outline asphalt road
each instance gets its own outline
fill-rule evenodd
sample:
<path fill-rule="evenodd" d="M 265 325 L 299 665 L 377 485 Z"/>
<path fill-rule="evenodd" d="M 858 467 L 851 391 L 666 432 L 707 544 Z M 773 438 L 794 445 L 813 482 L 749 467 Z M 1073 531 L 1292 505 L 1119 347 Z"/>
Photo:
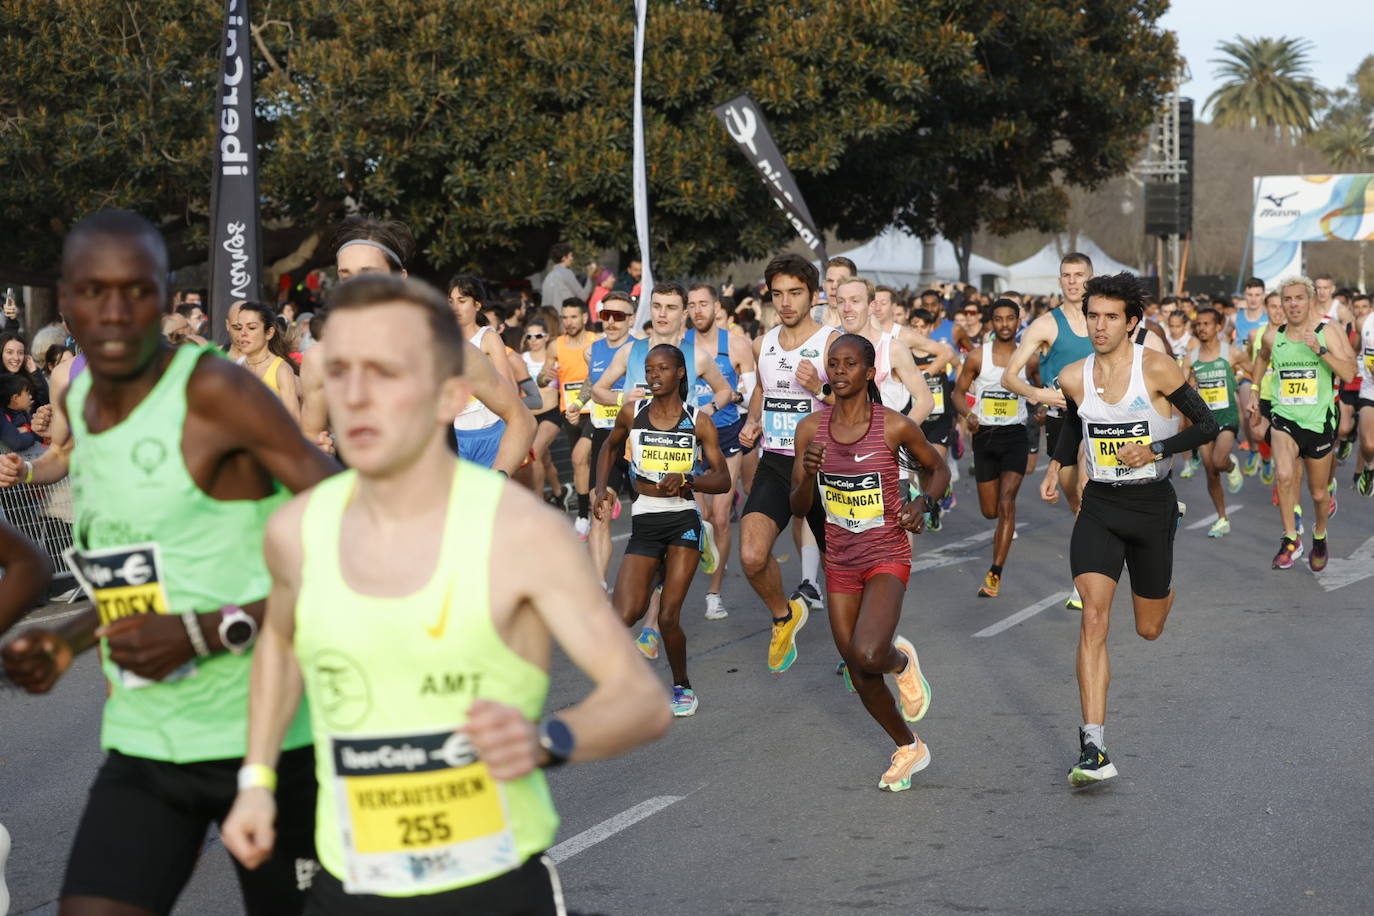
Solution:
<path fill-rule="evenodd" d="M 780 677 L 765 670 L 768 618 L 742 577 L 732 572 L 723 591 L 731 617 L 712 623 L 701 618 L 704 580 L 697 578 L 686 613 L 693 682 L 703 703 L 696 717 L 677 721 L 666 739 L 618 760 L 566 768 L 551 777 L 563 824 L 555 851 L 572 908 L 606 914 L 966 914 L 1329 914 L 1374 912 L 1368 838 L 1374 833 L 1374 738 L 1369 727 L 1374 637 L 1374 503 L 1356 497 L 1343 470 L 1340 513 L 1330 527 L 1334 561 L 1320 579 L 1305 568 L 1270 571 L 1279 529 L 1267 488 L 1247 479 L 1227 539 L 1206 539 L 1209 506 L 1201 477 L 1177 485 L 1190 510 L 1178 538 L 1175 581 L 1181 594 L 1162 637 L 1152 644 L 1134 635 L 1128 598 L 1119 595 L 1110 643 L 1114 678 L 1105 739 L 1122 775 L 1108 785 L 1075 793 L 1064 780 L 1077 748 L 1078 701 L 1073 666 L 1078 614 L 1065 610 L 1069 513 L 1040 503 L 1028 481 L 1020 499 L 1021 526 L 997 600 L 974 597 L 988 559 L 991 524 L 979 517 L 968 477 L 955 486 L 961 502 L 940 533 L 922 536 L 900 630 L 918 646 L 934 701 L 918 732 L 931 746 L 934 761 L 906 793 L 887 794 L 875 788 L 892 746 L 832 672 L 837 658 L 823 615 L 802 631 L 798 663 Z M 66 852 L 98 759 L 98 718 L 104 685 L 88 656 L 49 697 L 0 694 L 0 817 L 16 838 L 8 874 L 15 914 L 53 914 Z M 226 914 L 239 911 L 228 856 L 213 838 L 177 913 Z M 585 689 L 583 677 L 562 661 L 555 667 L 551 706 L 572 704 Z M 787 536 L 777 546 L 790 586 L 799 570 Z"/>

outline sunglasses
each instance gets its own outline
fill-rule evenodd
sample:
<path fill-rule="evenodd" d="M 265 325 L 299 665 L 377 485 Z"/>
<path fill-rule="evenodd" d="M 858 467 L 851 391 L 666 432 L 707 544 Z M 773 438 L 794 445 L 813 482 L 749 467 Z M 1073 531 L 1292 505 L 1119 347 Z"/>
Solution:
<path fill-rule="evenodd" d="M 602 311 L 600 314 L 601 319 L 604 321 L 608 320 L 613 321 L 623 321 L 628 319 L 628 313 L 616 311 Z"/>
<path fill-rule="evenodd" d="M 544 333 L 532 333 L 524 335 L 526 340 L 539 339 L 544 339 L 548 336 Z"/>

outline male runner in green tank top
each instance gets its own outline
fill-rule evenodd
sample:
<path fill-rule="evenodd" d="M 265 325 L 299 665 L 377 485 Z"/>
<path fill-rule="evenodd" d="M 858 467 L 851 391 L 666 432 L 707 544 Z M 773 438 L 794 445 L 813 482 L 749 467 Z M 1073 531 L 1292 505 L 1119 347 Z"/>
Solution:
<path fill-rule="evenodd" d="M 1231 456 L 1239 430 L 1240 414 L 1238 399 L 1237 375 L 1248 373 L 1251 367 L 1243 346 L 1231 344 L 1221 339 L 1225 320 L 1215 308 L 1200 309 L 1194 323 L 1194 331 L 1198 344 L 1187 352 L 1189 379 L 1211 411 L 1220 429 L 1217 439 L 1202 446 L 1200 451 L 1207 478 L 1207 489 L 1219 516 L 1208 531 L 1208 537 L 1222 537 L 1230 532 L 1222 480 L 1224 474 L 1226 489 L 1233 494 L 1239 492 L 1244 480 L 1239 461 Z"/>
<path fill-rule="evenodd" d="M 1271 363 L 1274 370 L 1271 428 L 1271 441 L 1276 470 L 1280 513 L 1285 532 L 1272 568 L 1287 569 L 1302 556 L 1303 546 L 1297 532 L 1294 507 L 1298 504 L 1302 463 L 1305 467 L 1313 506 L 1313 543 L 1308 565 L 1316 572 L 1324 569 L 1330 556 L 1325 534 L 1333 499 L 1327 487 L 1332 478 L 1337 411 L 1332 377 L 1350 380 L 1357 370 L 1353 349 L 1342 327 L 1327 325 L 1321 309 L 1316 305 L 1314 284 L 1303 275 L 1280 280 L 1279 287 L 1286 323 L 1278 328 L 1271 324 L 1265 332 L 1256 361 L 1256 373 L 1262 376 Z"/>
<path fill-rule="evenodd" d="M 281 484 L 300 491 L 338 470 L 335 464 L 306 441 L 277 398 L 250 373 L 202 347 L 168 348 L 159 331 L 167 297 L 166 246 L 156 229 L 138 214 L 110 209 L 78 222 L 65 241 L 58 303 L 89 363 L 71 379 L 66 399 L 72 449 L 42 467 L 46 475 L 72 475 L 74 567 L 97 607 L 55 630 L 31 629 L 2 652 L 8 676 L 31 692 L 45 692 L 70 666 L 74 656 L 100 642 L 111 691 L 103 715 L 102 744 L 107 752 L 77 831 L 62 891 L 62 914 L 122 916 L 169 912 L 196 863 L 210 822 L 223 820 L 235 795 L 237 766 L 246 748 L 245 715 L 252 646 L 270 583 L 260 547 L 268 512 L 283 501 Z M 304 902 L 300 880 L 313 870 L 312 807 L 299 793 L 284 820 L 285 843 L 262 873 L 239 872 L 246 910 L 253 914 L 299 914 Z M 310 786 L 309 722 L 302 715 L 284 735 L 283 783 Z"/>
<path fill-rule="evenodd" d="M 462 372 L 463 339 L 443 296 L 426 284 L 389 275 L 348 280 L 332 291 L 325 351 L 325 394 L 347 471 L 287 504 L 269 521 L 265 548 L 273 579 L 266 624 L 254 666 L 247 755 L 238 799 L 224 830 L 225 845 L 251 869 L 274 850 L 278 805 L 272 793 L 279 746 L 304 692 L 311 707 L 319 794 L 316 837 L 323 869 L 311 887 L 310 914 L 562 913 L 558 878 L 541 853 L 552 844 L 558 821 L 540 766 L 610 757 L 661 735 L 671 720 L 665 693 L 614 615 L 580 544 L 561 518 L 530 492 L 479 466 L 455 458 L 446 445 L 447 431 L 471 392 Z M 583 702 L 541 719 L 553 640 L 596 684 Z M 530 577 L 514 558 L 527 556 L 530 544 L 538 544 L 543 574 Z M 285 789 L 277 794 L 283 806 L 295 803 Z"/>

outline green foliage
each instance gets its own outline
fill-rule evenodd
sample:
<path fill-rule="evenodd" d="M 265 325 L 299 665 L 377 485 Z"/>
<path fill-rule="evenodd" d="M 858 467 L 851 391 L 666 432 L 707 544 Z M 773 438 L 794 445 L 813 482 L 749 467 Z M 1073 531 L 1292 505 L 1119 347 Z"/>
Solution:
<path fill-rule="evenodd" d="M 1217 47 L 1226 57 L 1213 60 L 1218 66 L 1214 74 L 1226 81 L 1207 98 L 1205 108 L 1211 108 L 1212 123 L 1220 127 L 1259 127 L 1274 135 L 1292 138 L 1305 134 L 1315 126 L 1316 114 L 1324 100 L 1324 92 L 1308 74 L 1310 43 L 1303 39 L 1267 38 L 1250 39 L 1237 36 L 1236 41 L 1222 42 Z"/>
<path fill-rule="evenodd" d="M 980 225 L 1001 232 L 1063 225 L 1069 186 L 1094 187 L 1131 163 L 1177 65 L 1173 37 L 1156 28 L 1165 0 L 1047 0 L 1013 4 L 992 0 L 655 1 L 649 10 L 645 94 L 653 253 L 659 275 L 689 275 L 730 260 L 763 256 L 790 239 L 791 230 L 710 109 L 743 89 L 760 102 L 816 219 L 843 237 L 866 237 L 896 220 L 920 233 L 960 237 Z M 422 248 L 422 273 L 473 267 L 500 277 L 540 269 L 549 244 L 560 238 L 590 247 L 633 248 L 631 137 L 633 9 L 625 0 L 261 0 L 252 7 L 262 48 L 255 48 L 265 243 L 270 258 L 283 257 L 350 208 L 396 217 L 411 223 Z M 51 278 L 62 233 L 75 217 L 96 206 L 121 204 L 153 215 L 168 233 L 176 265 L 204 260 L 220 4 L 206 0 L 133 0 L 119 4 L 55 0 L 0 0 L 0 221 L 0 274 Z"/>

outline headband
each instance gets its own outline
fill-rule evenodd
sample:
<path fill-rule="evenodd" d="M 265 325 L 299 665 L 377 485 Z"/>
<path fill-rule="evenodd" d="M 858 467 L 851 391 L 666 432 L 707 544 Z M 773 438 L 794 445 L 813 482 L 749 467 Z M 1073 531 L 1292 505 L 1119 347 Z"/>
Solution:
<path fill-rule="evenodd" d="M 352 246 L 361 245 L 373 247 L 384 253 L 390 261 L 400 268 L 404 267 L 402 260 L 396 252 L 387 246 L 378 242 L 368 239 L 353 239 L 346 242 L 339 247 L 336 252 L 336 258 L 338 253 Z"/>

